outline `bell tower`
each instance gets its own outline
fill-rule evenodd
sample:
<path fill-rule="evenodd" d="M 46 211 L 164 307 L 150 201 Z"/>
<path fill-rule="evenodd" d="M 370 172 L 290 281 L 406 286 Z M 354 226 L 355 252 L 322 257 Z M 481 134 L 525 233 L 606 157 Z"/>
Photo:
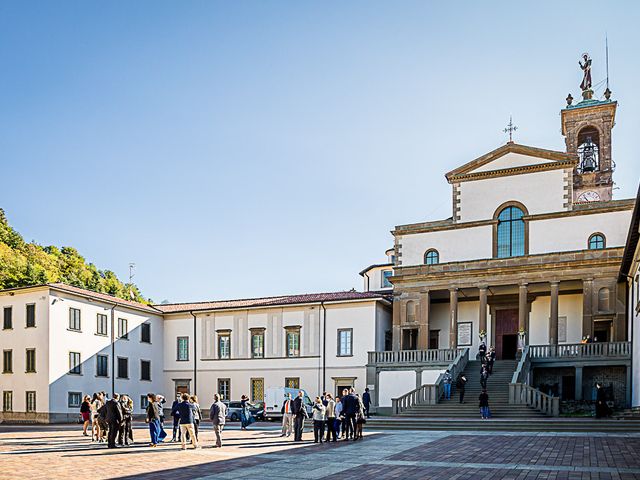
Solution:
<path fill-rule="evenodd" d="M 612 199 L 613 180 L 612 175 L 615 168 L 615 164 L 612 159 L 611 146 L 611 131 L 615 123 L 615 117 L 617 102 L 611 100 L 611 92 L 608 87 L 604 93 L 605 100 L 597 100 L 592 98 L 594 92 L 591 88 L 591 61 L 586 53 L 582 55 L 586 62 L 581 67 L 585 73 L 581 86 L 583 100 L 574 105 L 571 93 L 567 98 L 567 105 L 561 112 L 562 133 L 565 137 L 567 153 L 577 155 L 579 162 L 573 173 L 573 202 L 581 203 L 592 201 L 608 201 Z"/>

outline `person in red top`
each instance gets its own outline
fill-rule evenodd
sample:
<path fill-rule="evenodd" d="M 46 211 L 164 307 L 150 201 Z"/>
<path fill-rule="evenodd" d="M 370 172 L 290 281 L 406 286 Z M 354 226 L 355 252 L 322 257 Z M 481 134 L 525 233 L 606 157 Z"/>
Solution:
<path fill-rule="evenodd" d="M 281 437 L 289 437 L 293 430 L 293 419 L 294 419 L 292 411 L 292 401 L 290 393 L 285 393 L 285 400 L 281 409 L 281 413 L 283 414 L 282 427 L 282 432 Z"/>

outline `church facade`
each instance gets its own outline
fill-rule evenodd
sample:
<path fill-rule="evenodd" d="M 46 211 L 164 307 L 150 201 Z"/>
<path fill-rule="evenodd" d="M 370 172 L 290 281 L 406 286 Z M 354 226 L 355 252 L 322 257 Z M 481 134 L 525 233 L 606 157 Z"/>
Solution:
<path fill-rule="evenodd" d="M 561 112 L 561 124 L 567 150 L 553 151 L 510 142 L 445 174 L 451 189 L 452 214 L 450 218 L 398 226 L 393 230 L 395 263 L 390 281 L 393 285 L 393 318 L 392 349 L 397 352 L 439 349 L 469 349 L 469 358 L 474 359 L 482 342 L 495 348 L 498 359 L 519 359 L 527 346 L 532 355 L 544 356 L 558 346 L 576 346 L 586 341 L 614 345 L 625 353 L 614 361 L 593 359 L 588 363 L 550 362 L 531 371 L 527 381 L 567 400 L 591 399 L 594 382 L 616 385 L 612 394 L 619 405 L 628 404 L 630 371 L 626 303 L 626 284 L 619 282 L 619 271 L 635 200 L 615 200 L 612 195 L 614 163 L 611 157 L 611 136 L 617 105 L 608 92 L 606 100 L 587 98 L 574 105 L 570 96 Z M 398 361 L 392 378 L 381 379 L 386 372 L 382 365 L 372 365 L 370 382 L 378 384 L 378 404 L 383 409 L 391 406 L 390 400 L 424 383 L 424 367 L 400 380 L 403 361 Z M 445 364 L 433 367 L 444 371 Z"/>

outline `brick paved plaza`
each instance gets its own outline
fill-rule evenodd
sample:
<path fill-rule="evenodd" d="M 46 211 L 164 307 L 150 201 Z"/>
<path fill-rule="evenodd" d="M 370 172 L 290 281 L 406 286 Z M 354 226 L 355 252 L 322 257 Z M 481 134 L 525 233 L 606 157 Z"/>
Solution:
<path fill-rule="evenodd" d="M 80 435 L 78 426 L 0 426 L 0 452 L 1 478 L 40 478 L 213 479 L 281 479 L 288 478 L 323 479 L 333 478 L 414 479 L 640 479 L 640 434 L 559 434 L 444 432 L 369 432 L 364 440 L 326 445 L 313 445 L 309 431 L 305 436 L 306 443 L 299 445 L 281 439 L 275 425 L 258 426 L 243 433 L 233 424 L 225 433 L 226 444 L 223 449 L 212 448 L 213 432 L 206 427 L 201 435 L 203 449 L 181 451 L 179 444 L 169 444 L 153 449 L 147 447 L 147 432 L 142 425 L 134 431 L 138 441 L 134 446 L 111 450 L 100 444 L 96 445 Z"/>

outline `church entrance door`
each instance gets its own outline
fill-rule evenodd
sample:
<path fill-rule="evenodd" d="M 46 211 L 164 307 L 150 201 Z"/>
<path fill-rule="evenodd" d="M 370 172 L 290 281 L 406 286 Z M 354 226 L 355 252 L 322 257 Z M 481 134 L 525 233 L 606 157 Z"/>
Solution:
<path fill-rule="evenodd" d="M 518 309 L 501 309 L 496 311 L 496 328 L 495 339 L 496 355 L 497 359 L 515 359 L 517 354 L 518 340 L 517 330 L 518 328 Z"/>

